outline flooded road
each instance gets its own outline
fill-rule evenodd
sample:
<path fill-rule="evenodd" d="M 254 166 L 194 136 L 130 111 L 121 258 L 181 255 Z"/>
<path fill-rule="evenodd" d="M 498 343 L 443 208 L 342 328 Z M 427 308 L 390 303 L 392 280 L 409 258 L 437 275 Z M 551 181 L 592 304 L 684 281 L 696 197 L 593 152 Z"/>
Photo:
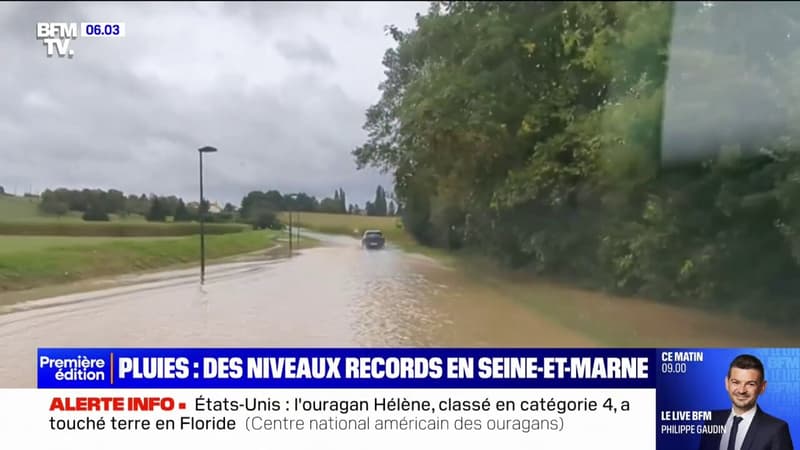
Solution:
<path fill-rule="evenodd" d="M 15 304 L 0 308 L 0 387 L 35 387 L 35 356 L 37 347 L 86 346 L 130 347 L 145 346 L 207 347 L 216 346 L 329 346 L 524 346 L 529 347 L 635 345 L 647 346 L 666 345 L 797 345 L 797 340 L 762 327 L 641 301 L 612 299 L 555 287 L 529 289 L 519 285 L 499 286 L 470 278 L 431 259 L 390 248 L 379 251 L 362 251 L 357 240 L 347 237 L 325 237 L 322 246 L 302 251 L 290 259 L 258 260 L 208 266 L 205 286 L 199 286 L 197 268 L 137 277 L 120 287 Z M 539 308 L 541 301 L 558 302 L 558 308 Z"/>

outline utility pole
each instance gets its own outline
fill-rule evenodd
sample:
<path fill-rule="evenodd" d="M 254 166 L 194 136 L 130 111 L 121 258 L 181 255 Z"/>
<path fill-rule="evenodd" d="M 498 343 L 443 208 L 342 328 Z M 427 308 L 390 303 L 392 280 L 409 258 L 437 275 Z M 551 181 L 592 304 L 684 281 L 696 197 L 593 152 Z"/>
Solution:
<path fill-rule="evenodd" d="M 200 197 L 200 203 L 198 211 L 199 212 L 200 228 L 200 242 L 201 264 L 201 284 L 204 284 L 205 272 L 205 236 L 204 221 L 205 212 L 203 207 L 204 203 L 203 182 L 203 154 L 208 153 L 217 152 L 216 148 L 209 146 L 198 149 L 199 157 L 199 165 Z"/>
<path fill-rule="evenodd" d="M 293 234 L 292 227 L 292 211 L 290 206 L 288 211 L 289 217 L 289 257 L 293 256 L 292 255 L 292 238 Z"/>
<path fill-rule="evenodd" d="M 297 227 L 296 225 L 297 230 L 296 235 L 297 233 L 297 247 L 299 250 L 300 246 L 300 223 L 299 218 L 300 220 L 299 212 L 298 210 L 297 215 Z"/>

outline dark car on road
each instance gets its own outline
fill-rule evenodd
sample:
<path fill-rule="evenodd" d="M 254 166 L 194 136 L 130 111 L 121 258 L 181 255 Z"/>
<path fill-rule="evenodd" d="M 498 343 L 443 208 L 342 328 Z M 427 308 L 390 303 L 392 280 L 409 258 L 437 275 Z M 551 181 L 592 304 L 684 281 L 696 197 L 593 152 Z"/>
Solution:
<path fill-rule="evenodd" d="M 379 230 L 366 230 L 363 235 L 361 242 L 362 248 L 371 249 L 382 249 L 385 245 L 385 239 L 383 233 Z"/>

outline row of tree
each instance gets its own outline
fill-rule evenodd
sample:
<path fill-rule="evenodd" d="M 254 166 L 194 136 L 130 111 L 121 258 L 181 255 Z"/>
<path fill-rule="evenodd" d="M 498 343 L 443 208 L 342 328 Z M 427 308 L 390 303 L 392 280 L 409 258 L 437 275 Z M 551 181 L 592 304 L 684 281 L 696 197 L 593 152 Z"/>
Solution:
<path fill-rule="evenodd" d="M 53 190 L 45 190 L 40 197 L 39 209 L 44 213 L 61 216 L 73 211 L 83 213 L 84 220 L 99 221 L 109 221 L 109 214 L 116 214 L 122 216 L 133 214 L 143 215 L 148 221 L 166 221 L 168 217 L 172 217 L 174 221 L 188 221 L 197 220 L 201 210 L 206 213 L 209 220 L 228 221 L 233 219 L 236 207 L 227 202 L 222 212 L 215 214 L 208 214 L 210 206 L 208 200 L 204 201 L 202 206 L 196 203 L 188 205 L 178 196 L 132 195 L 125 196 L 123 192 L 113 189 L 106 191 L 98 189 L 71 190 L 63 188 Z"/>
<path fill-rule="evenodd" d="M 71 211 L 80 212 L 86 220 L 109 220 L 109 214 L 125 215 L 134 214 L 142 215 L 149 221 L 166 221 L 170 216 L 175 221 L 188 221 L 197 220 L 202 209 L 210 220 L 226 221 L 235 219 L 236 207 L 228 202 L 222 211 L 216 214 L 209 214 L 208 200 L 204 201 L 202 208 L 196 203 L 187 204 L 178 196 L 136 195 L 127 195 L 117 190 L 84 189 L 78 190 L 60 188 L 53 190 L 48 189 L 42 193 L 39 208 L 43 213 L 61 216 Z M 346 195 L 343 189 L 339 188 L 334 193 L 333 197 L 326 197 L 320 201 L 306 193 L 290 194 L 283 194 L 276 190 L 250 192 L 242 200 L 238 218 L 251 222 L 258 216 L 264 217 L 264 212 L 270 212 L 269 219 L 264 219 L 272 226 L 276 224 L 275 213 L 282 211 L 298 211 L 346 214 L 361 214 L 362 210 L 357 205 L 351 204 L 347 206 Z M 370 215 L 383 216 L 396 214 L 394 202 L 386 206 L 386 193 L 382 186 L 378 186 L 374 202 L 366 202 L 365 214 Z"/>
<path fill-rule="evenodd" d="M 563 2 L 457 2 L 434 2 L 409 32 L 388 28 L 397 45 L 385 53 L 386 78 L 381 85 L 382 98 L 366 112 L 367 141 L 353 152 L 358 167 L 373 166 L 393 172 L 397 197 L 403 203 L 403 222 L 421 243 L 449 248 L 474 247 L 510 264 L 584 285 L 673 301 L 724 304 L 739 311 L 780 320 L 800 320 L 800 101 L 800 64 L 800 5 L 779 3 Z"/>
<path fill-rule="evenodd" d="M 287 193 L 283 194 L 279 190 L 257 191 L 251 191 L 241 201 L 240 213 L 242 217 L 251 218 L 261 211 L 287 211 L 318 212 L 344 214 L 361 214 L 363 210 L 356 204 L 347 204 L 345 191 L 340 188 L 334 191 L 333 197 L 327 197 L 320 200 L 303 192 L 292 194 Z M 400 209 L 396 209 L 392 200 L 387 208 L 387 194 L 382 186 L 377 186 L 375 200 L 366 202 L 364 213 L 368 215 L 381 216 L 394 216 Z"/>

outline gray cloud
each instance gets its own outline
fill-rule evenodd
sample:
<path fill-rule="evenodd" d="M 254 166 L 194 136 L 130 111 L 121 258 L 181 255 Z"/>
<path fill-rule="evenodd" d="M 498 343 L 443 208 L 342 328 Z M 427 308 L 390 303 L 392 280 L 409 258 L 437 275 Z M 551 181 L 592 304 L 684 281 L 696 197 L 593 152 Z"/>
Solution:
<path fill-rule="evenodd" d="M 285 57 L 290 60 L 301 61 L 306 61 L 322 65 L 327 65 L 334 66 L 335 62 L 329 50 L 313 38 L 309 36 L 303 41 L 281 40 L 276 43 L 277 50 Z"/>
<path fill-rule="evenodd" d="M 0 170 L 0 185 L 21 191 L 31 185 L 37 190 L 57 186 L 115 188 L 131 193 L 162 193 L 194 198 L 197 194 L 197 147 L 214 144 L 221 151 L 207 157 L 206 190 L 213 200 L 238 202 L 248 190 L 276 188 L 285 191 L 304 191 L 317 196 L 332 195 L 334 189 L 342 187 L 352 202 L 370 200 L 378 183 L 390 188 L 391 178 L 376 171 L 356 171 L 350 152 L 363 141 L 364 110 L 378 98 L 377 85 L 382 79 L 381 55 L 393 43 L 383 34 L 383 26 L 390 23 L 411 27 L 415 11 L 423 11 L 427 4 L 289 3 L 238 3 L 157 3 L 145 5 L 130 3 L 0 3 L 0 41 L 6 66 L 0 76 L 0 131 L 4 140 Z M 73 59 L 46 58 L 43 45 L 34 38 L 36 21 L 125 21 L 128 34 L 123 38 L 80 38 L 70 43 L 76 54 Z"/>

